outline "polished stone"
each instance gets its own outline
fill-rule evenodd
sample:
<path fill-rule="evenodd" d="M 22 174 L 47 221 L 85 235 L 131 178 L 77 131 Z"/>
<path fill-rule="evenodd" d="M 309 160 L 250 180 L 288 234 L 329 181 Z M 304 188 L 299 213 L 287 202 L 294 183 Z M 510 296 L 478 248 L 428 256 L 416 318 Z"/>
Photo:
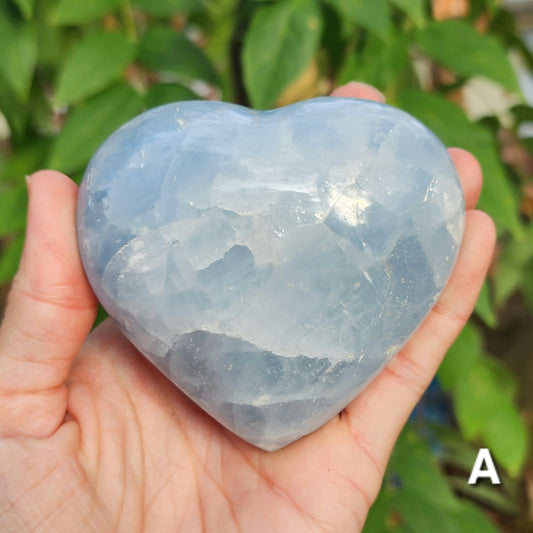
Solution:
<path fill-rule="evenodd" d="M 78 207 L 78 239 L 85 270 L 100 301 L 135 346 L 203 409 L 237 435 L 266 450 L 275 450 L 320 427 L 344 408 L 369 382 L 408 339 L 433 306 L 452 269 L 462 237 L 464 213 L 463 195 L 452 163 L 442 143 L 414 118 L 390 106 L 353 99 L 319 98 L 269 112 L 256 112 L 230 104 L 211 102 L 182 102 L 157 108 L 135 118 L 112 135 L 94 155 L 83 179 Z"/>

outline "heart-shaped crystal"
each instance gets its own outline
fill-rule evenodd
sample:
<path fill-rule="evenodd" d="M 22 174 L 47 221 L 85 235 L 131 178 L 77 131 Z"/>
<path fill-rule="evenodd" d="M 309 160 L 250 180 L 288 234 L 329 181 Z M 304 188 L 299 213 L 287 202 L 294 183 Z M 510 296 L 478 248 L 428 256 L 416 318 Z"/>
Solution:
<path fill-rule="evenodd" d="M 381 104 L 353 99 L 319 98 L 272 111 L 258 112 L 227 103 L 191 102 L 171 104 L 144 113 L 115 132 L 95 154 L 84 176 L 78 207 L 78 239 L 85 269 L 98 298 L 134 345 L 192 399 L 229 430 L 265 450 L 277 449 L 318 428 L 344 408 L 407 340 L 432 307 L 450 274 L 461 240 L 464 212 L 462 191 L 446 149 L 432 133 L 406 113 Z"/>

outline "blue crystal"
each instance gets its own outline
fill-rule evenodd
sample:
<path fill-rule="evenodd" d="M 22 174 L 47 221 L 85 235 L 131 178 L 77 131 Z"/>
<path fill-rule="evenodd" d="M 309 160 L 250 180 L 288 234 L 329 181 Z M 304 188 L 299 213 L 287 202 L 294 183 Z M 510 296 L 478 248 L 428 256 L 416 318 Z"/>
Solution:
<path fill-rule="evenodd" d="M 230 104 L 214 102 L 183 102 L 156 108 L 135 118 L 112 135 L 92 158 L 81 187 L 77 218 L 79 245 L 86 273 L 100 301 L 134 345 L 192 399 L 229 430 L 263 449 L 275 450 L 316 429 L 340 412 L 369 382 L 408 339 L 432 307 L 449 276 L 462 238 L 464 207 L 462 191 L 447 151 L 435 136 L 411 116 L 390 106 L 355 99 L 317 98 L 272 111 L 258 112 Z"/>

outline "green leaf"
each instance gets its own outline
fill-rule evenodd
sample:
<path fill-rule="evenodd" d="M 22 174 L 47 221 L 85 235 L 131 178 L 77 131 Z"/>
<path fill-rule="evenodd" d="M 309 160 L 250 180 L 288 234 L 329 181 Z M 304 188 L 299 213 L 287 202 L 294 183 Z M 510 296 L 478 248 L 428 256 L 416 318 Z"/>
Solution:
<path fill-rule="evenodd" d="M 497 317 L 494 311 L 492 303 L 490 296 L 489 286 L 487 281 L 484 282 L 477 301 L 475 307 L 475 312 L 483 321 L 486 325 L 492 328 L 497 325 Z"/>
<path fill-rule="evenodd" d="M 518 483 L 509 477 L 502 468 L 498 472 L 502 485 L 493 485 L 486 483 L 482 483 L 475 485 L 469 485 L 467 481 L 479 452 L 479 441 L 475 444 L 465 442 L 458 431 L 449 427 L 437 426 L 432 428 L 439 443 L 444 448 L 439 450 L 439 454 L 442 464 L 446 465 L 453 474 L 447 473 L 446 477 L 448 482 L 453 490 L 483 505 L 488 506 L 502 512 L 511 514 L 517 511 L 517 502 L 520 489 Z"/>
<path fill-rule="evenodd" d="M 231 57 L 230 57 L 232 41 L 234 37 L 237 21 L 235 14 L 236 4 L 238 0 L 231 0 L 231 5 L 225 9 L 217 2 L 212 2 L 207 4 L 209 12 L 211 30 L 209 36 L 208 42 L 206 43 L 205 52 L 216 65 L 226 69 L 229 67 Z"/>
<path fill-rule="evenodd" d="M 24 234 L 21 234 L 7 244 L 0 254 L 0 285 L 10 281 L 17 271 L 24 245 Z"/>
<path fill-rule="evenodd" d="M 75 25 L 85 23 L 99 18 L 115 10 L 120 4 L 120 0 L 60 0 L 53 12 L 52 19 L 53 23 L 59 25 Z"/>
<path fill-rule="evenodd" d="M 346 26 L 353 26 L 342 19 L 338 12 L 328 3 L 322 5 L 322 25 L 323 23 L 322 38 L 320 48 L 323 55 L 327 58 L 328 64 L 327 68 L 332 73 L 338 73 L 339 70 L 346 61 L 347 57 L 347 53 L 351 53 L 354 49 L 353 28 L 349 28 L 348 32 L 344 31 Z M 347 42 L 346 33 L 348 33 L 349 46 L 347 46 Z M 337 74 L 337 84 L 338 80 L 339 75 Z"/>
<path fill-rule="evenodd" d="M 457 498 L 449 487 L 447 478 L 441 473 L 427 443 L 408 425 L 401 435 L 394 449 L 384 482 L 376 501 L 370 510 L 363 531 L 365 533 L 412 533 L 426 532 L 453 533 L 460 531 L 487 532 L 493 533 L 497 531 L 491 522 L 471 508 L 471 504 L 465 505 L 463 501 Z M 472 453 L 472 463 L 467 466 L 470 470 L 476 455 Z"/>
<path fill-rule="evenodd" d="M 481 336 L 476 328 L 472 324 L 467 323 L 452 346 L 448 351 L 439 369 L 438 374 L 439 381 L 445 390 L 452 390 L 461 377 L 465 373 L 469 372 L 476 360 L 482 353 L 482 345 Z"/>
<path fill-rule="evenodd" d="M 44 2 L 41 1 L 36 4 L 36 11 L 34 17 L 33 22 L 37 36 L 38 48 L 38 64 L 41 72 L 46 72 L 46 82 L 49 86 L 51 72 L 55 75 L 63 64 L 71 48 L 80 38 L 80 33 L 74 31 L 70 28 L 59 27 L 51 23 L 52 16 L 55 3 L 50 1 Z M 37 88 L 42 90 L 42 86 Z"/>
<path fill-rule="evenodd" d="M 434 502 L 428 502 L 417 493 L 407 489 L 382 491 L 371 509 L 363 529 L 363 533 L 419 533 L 423 532 L 444 533 L 470 532 L 475 533 L 499 533 L 497 527 L 480 511 L 470 502 L 457 502 L 457 507 L 451 510 L 443 507 Z M 428 486 L 425 493 L 432 492 Z"/>
<path fill-rule="evenodd" d="M 449 510 L 440 506 L 434 502 L 429 503 L 424 499 L 420 497 L 419 493 L 402 489 L 396 493 L 392 507 L 396 512 L 401 522 L 407 526 L 409 531 L 413 533 L 425 532 L 438 533 L 455 533 L 461 531 L 450 517 Z M 426 493 L 430 492 L 426 486 Z"/>
<path fill-rule="evenodd" d="M 91 34 L 73 48 L 69 53 L 59 77 L 55 99 L 57 104 L 61 105 L 74 103 L 93 95 L 108 87 L 121 77 L 125 69 L 132 61 L 135 55 L 135 45 L 120 34 L 106 32 Z"/>
<path fill-rule="evenodd" d="M 12 189 L 2 190 L 0 194 L 0 237 L 1 237 L 22 231 L 25 227 L 26 223 L 27 197 L 27 192 L 25 184 Z"/>
<path fill-rule="evenodd" d="M 517 104 L 510 109 L 513 115 L 516 125 L 522 124 L 524 122 L 533 122 L 533 107 L 525 104 Z"/>
<path fill-rule="evenodd" d="M 491 418 L 483 429 L 483 438 L 494 457 L 500 464 L 504 466 L 511 476 L 517 476 L 520 472 L 525 462 L 527 456 L 528 442 L 528 436 L 526 428 L 520 414 L 510 398 L 503 398 L 495 407 Z"/>
<path fill-rule="evenodd" d="M 326 0 L 337 9 L 342 16 L 361 26 L 380 37 L 385 38 L 390 28 L 390 12 L 387 0 Z"/>
<path fill-rule="evenodd" d="M 490 214 L 500 228 L 508 229 L 516 239 L 521 239 L 525 236 L 519 217 L 519 207 L 511 185 L 506 175 L 499 158 L 499 150 L 490 131 L 478 124 L 470 122 L 461 109 L 438 95 L 425 93 L 418 91 L 406 91 L 398 94 L 398 100 L 400 107 L 419 119 L 439 137 L 445 145 L 460 147 L 470 151 L 479 161 L 482 167 L 484 175 L 484 184 L 478 207 Z"/>
<path fill-rule="evenodd" d="M 511 475 L 517 475 L 522 467 L 526 457 L 528 439 L 526 430 L 519 413 L 513 403 L 513 398 L 516 388 L 509 373 L 503 371 L 501 365 L 485 357 L 478 359 L 468 372 L 458 381 L 454 397 L 456 414 L 460 427 L 466 439 L 482 438 L 500 464 L 505 467 Z"/>
<path fill-rule="evenodd" d="M 242 58 L 245 86 L 253 106 L 262 109 L 270 107 L 288 85 L 304 71 L 316 53 L 319 43 L 322 27 L 321 12 L 315 0 L 284 0 L 283 2 L 259 8 L 254 15 L 251 23 L 245 35 Z"/>
<path fill-rule="evenodd" d="M 471 440 L 482 435 L 483 430 L 492 416 L 495 406 L 501 395 L 498 384 L 497 379 L 492 370 L 486 363 L 485 358 L 478 358 L 470 368 L 470 371 L 462 375 L 456 384 L 456 389 L 454 397 L 455 411 L 462 433 L 467 440 Z"/>
<path fill-rule="evenodd" d="M 198 0 L 133 0 L 133 5 L 144 11 L 147 14 L 158 17 L 165 17 L 176 14 L 188 14 L 199 11 L 202 7 L 203 2 Z"/>
<path fill-rule="evenodd" d="M 497 527 L 480 511 L 473 504 L 456 499 L 456 505 L 451 509 L 442 506 L 436 501 L 427 501 L 425 497 L 418 492 L 402 488 L 391 488 L 384 486 L 381 490 L 369 513 L 363 529 L 363 533 L 419 533 L 423 532 L 442 533 L 470 532 L 475 533 L 499 533 Z M 431 493 L 430 487 L 426 487 L 425 494 Z"/>
<path fill-rule="evenodd" d="M 499 533 L 500 531 L 492 521 L 487 518 L 483 512 L 467 500 L 463 500 L 458 508 L 450 513 L 458 527 L 457 531 L 472 533 Z"/>
<path fill-rule="evenodd" d="M 439 456 L 442 464 L 452 467 L 454 472 L 462 471 L 460 475 L 465 482 L 467 480 L 463 474 L 470 473 L 474 464 L 480 448 L 471 443 L 466 442 L 458 430 L 449 426 L 438 425 L 431 427 L 439 443 L 442 447 L 439 451 Z M 448 480 L 451 479 L 447 476 Z"/>
<path fill-rule="evenodd" d="M 524 276 L 523 293 L 529 310 L 532 315 L 533 313 L 533 259 L 525 266 L 524 271 Z"/>
<path fill-rule="evenodd" d="M 504 363 L 497 359 L 486 354 L 482 361 L 491 371 L 497 377 L 496 382 L 500 394 L 513 401 L 518 392 L 518 384 L 516 378 Z"/>
<path fill-rule="evenodd" d="M 203 51 L 189 40 L 184 34 L 163 26 L 154 26 L 147 31 L 140 44 L 139 55 L 139 61 L 147 67 L 155 71 L 174 74 L 175 81 L 185 83 L 195 80 L 203 80 L 213 84 L 217 84 L 217 75 L 211 63 Z"/>
<path fill-rule="evenodd" d="M 7 158 L 5 168 L 3 172 L 2 180 L 18 185 L 25 185 L 25 176 L 30 175 L 38 169 L 43 167 L 50 147 L 50 143 L 48 139 L 33 140 L 26 144 L 19 146 L 16 151 Z"/>
<path fill-rule="evenodd" d="M 500 306 L 506 302 L 515 291 L 520 288 L 525 277 L 525 270 L 527 263 L 531 260 L 533 252 L 532 248 L 521 242 L 511 241 L 504 246 L 503 250 L 499 256 L 496 265 L 496 270 L 494 280 L 494 293 L 496 306 Z"/>
<path fill-rule="evenodd" d="M 497 82 L 507 89 L 513 92 L 520 92 L 516 76 L 508 58 L 505 49 L 492 36 L 479 34 L 475 29 L 464 21 L 451 20 L 431 23 L 424 29 L 417 32 L 415 36 L 415 41 L 421 51 L 436 61 L 449 68 L 459 75 L 467 77 L 476 76 L 484 76 Z"/>
<path fill-rule="evenodd" d="M 504 0 L 486 0 L 485 3 L 487 9 L 491 17 L 501 9 L 504 3 Z M 514 16 L 511 10 L 508 10 L 507 12 L 509 16 Z"/>
<path fill-rule="evenodd" d="M 29 112 L 29 125 L 34 131 L 39 132 L 39 136 L 43 138 L 52 137 L 57 134 L 57 124 L 54 123 L 54 110 L 46 92 L 41 89 L 37 84 L 30 93 L 30 97 L 26 105 Z"/>
<path fill-rule="evenodd" d="M 157 84 L 151 88 L 144 98 L 146 108 L 151 108 L 170 103 L 188 100 L 198 100 L 199 96 L 193 91 L 186 87 L 174 84 Z"/>
<path fill-rule="evenodd" d="M 426 19 L 426 4 L 424 0 L 390 0 L 391 3 L 403 11 L 412 18 L 415 23 L 419 28 L 425 25 Z"/>
<path fill-rule="evenodd" d="M 235 16 L 236 7 L 239 0 L 223 0 L 225 1 L 209 2 L 206 5 L 209 18 L 209 25 L 211 29 L 207 43 L 204 50 L 207 55 L 219 73 L 220 78 L 218 84 L 221 90 L 221 99 L 225 101 L 235 101 L 235 78 L 232 67 L 232 48 L 236 33 L 236 28 L 240 18 Z"/>
<path fill-rule="evenodd" d="M 388 529 L 386 523 L 392 510 L 391 507 L 391 500 L 390 491 L 383 485 L 376 499 L 370 508 L 363 528 L 363 533 L 385 533 Z M 395 533 L 403 533 L 402 529 L 394 529 Z"/>
<path fill-rule="evenodd" d="M 25 18 L 28 19 L 32 18 L 34 9 L 35 1 L 36 0 L 14 0 L 14 1 L 17 5 Z"/>
<path fill-rule="evenodd" d="M 108 314 L 104 308 L 102 307 L 100 303 L 98 305 L 97 315 L 93 324 L 92 328 L 94 329 L 106 319 L 107 319 L 109 315 Z"/>
<path fill-rule="evenodd" d="M 5 170 L 6 160 L 7 158 L 5 154 L 0 151 L 0 185 L 1 185 L 6 181 L 5 176 Z"/>
<path fill-rule="evenodd" d="M 24 132 L 29 112 L 28 108 L 25 104 L 18 100 L 12 89 L 5 84 L 0 72 L 0 110 L 4 115 L 7 120 L 11 130 L 12 134 L 15 138 L 19 138 L 23 137 Z"/>
<path fill-rule="evenodd" d="M 427 443 L 416 434 L 412 427 L 407 426 L 398 439 L 389 463 L 388 471 L 398 477 L 402 487 L 418 495 L 418 499 L 422 499 L 428 503 L 432 503 L 442 508 L 451 509 L 456 508 L 457 502 L 445 479 L 442 475 L 437 463 Z M 431 491 L 427 492 L 427 487 L 431 487 Z"/>
<path fill-rule="evenodd" d="M 9 14 L 0 9 L 0 77 L 4 78 L 19 100 L 26 101 L 28 97 L 32 79 L 37 59 L 37 45 L 35 33 L 29 23 L 16 23 L 10 19 Z"/>
<path fill-rule="evenodd" d="M 355 51 L 351 53 L 342 69 L 337 84 L 343 84 L 355 79 L 372 85 L 389 93 L 402 84 L 402 80 L 408 75 L 410 70 L 409 53 L 409 41 L 407 35 L 392 30 L 387 41 L 373 35 L 369 35 L 363 50 L 359 56 Z"/>
<path fill-rule="evenodd" d="M 69 173 L 81 170 L 88 162 L 93 153 L 104 140 L 116 129 L 140 112 L 142 108 L 142 97 L 128 85 L 118 85 L 89 101 L 84 105 L 73 111 L 55 143 L 52 150 L 47 166 Z"/>

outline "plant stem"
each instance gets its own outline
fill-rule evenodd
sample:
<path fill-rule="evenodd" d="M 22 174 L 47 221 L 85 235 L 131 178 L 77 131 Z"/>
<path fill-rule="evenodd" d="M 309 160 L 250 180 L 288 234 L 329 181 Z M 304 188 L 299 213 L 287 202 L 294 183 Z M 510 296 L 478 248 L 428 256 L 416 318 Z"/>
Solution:
<path fill-rule="evenodd" d="M 120 7 L 121 5 L 121 13 L 124 26 L 125 26 L 126 34 L 131 41 L 137 42 L 139 37 L 134 17 L 133 10 L 130 0 L 121 0 Z"/>

